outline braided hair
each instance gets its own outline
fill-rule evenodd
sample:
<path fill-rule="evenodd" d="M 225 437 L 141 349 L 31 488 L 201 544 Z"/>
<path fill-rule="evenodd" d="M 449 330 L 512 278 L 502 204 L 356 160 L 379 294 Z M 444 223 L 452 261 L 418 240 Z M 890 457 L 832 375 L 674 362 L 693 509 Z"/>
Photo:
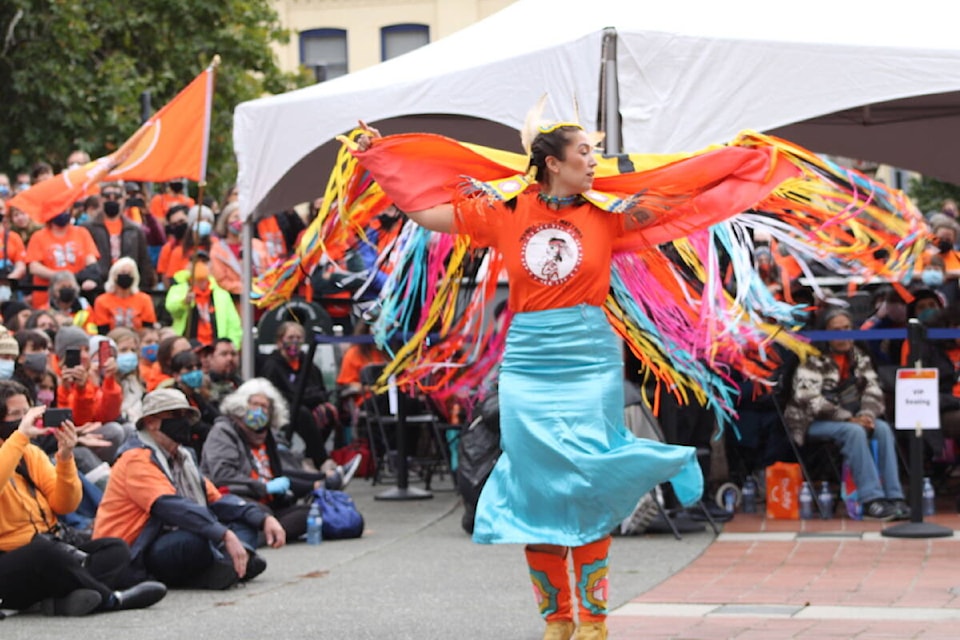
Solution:
<path fill-rule="evenodd" d="M 536 169 L 535 178 L 543 185 L 547 175 L 546 164 L 547 157 L 553 156 L 562 161 L 566 159 L 565 154 L 566 147 L 570 141 L 570 134 L 577 131 L 582 131 L 581 127 L 572 124 L 559 126 L 547 132 L 539 132 L 531 144 L 530 167 Z"/>

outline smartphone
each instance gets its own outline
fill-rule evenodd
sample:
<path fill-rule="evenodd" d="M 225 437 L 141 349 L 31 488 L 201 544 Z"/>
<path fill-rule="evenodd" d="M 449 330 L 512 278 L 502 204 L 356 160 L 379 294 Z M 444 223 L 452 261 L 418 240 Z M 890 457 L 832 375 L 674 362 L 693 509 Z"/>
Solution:
<path fill-rule="evenodd" d="M 67 368 L 75 367 L 81 365 L 80 348 L 68 348 L 65 352 L 63 366 Z"/>
<path fill-rule="evenodd" d="M 110 344 L 106 340 L 102 340 L 98 346 L 98 365 L 100 378 L 102 378 L 104 374 L 104 366 L 107 360 L 112 356 Z"/>
<path fill-rule="evenodd" d="M 47 408 L 43 415 L 43 425 L 46 427 L 59 428 L 64 421 L 68 420 L 73 421 L 73 414 L 71 409 L 67 408 Z"/>

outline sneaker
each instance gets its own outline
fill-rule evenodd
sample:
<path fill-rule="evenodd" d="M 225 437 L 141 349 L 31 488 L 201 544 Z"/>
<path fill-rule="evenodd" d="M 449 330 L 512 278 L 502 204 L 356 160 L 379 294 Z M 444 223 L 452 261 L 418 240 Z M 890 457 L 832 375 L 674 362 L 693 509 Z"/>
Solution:
<path fill-rule="evenodd" d="M 73 591 L 64 597 L 44 599 L 41 603 L 41 611 L 44 615 L 53 616 L 81 616 L 89 614 L 98 608 L 102 602 L 102 597 L 100 593 L 92 589 L 81 588 Z"/>
<path fill-rule="evenodd" d="M 891 502 L 896 512 L 895 520 L 910 520 L 912 513 L 910 507 L 904 499 L 896 499 Z"/>
<path fill-rule="evenodd" d="M 343 466 L 339 468 L 342 478 L 342 483 L 341 490 L 345 489 L 355 475 L 361 464 L 363 459 L 362 454 L 358 453 Z"/>
<path fill-rule="evenodd" d="M 882 499 L 877 499 L 865 504 L 863 508 L 863 519 L 882 521 L 889 521 L 894 520 L 897 516 L 897 508 L 891 503 Z"/>

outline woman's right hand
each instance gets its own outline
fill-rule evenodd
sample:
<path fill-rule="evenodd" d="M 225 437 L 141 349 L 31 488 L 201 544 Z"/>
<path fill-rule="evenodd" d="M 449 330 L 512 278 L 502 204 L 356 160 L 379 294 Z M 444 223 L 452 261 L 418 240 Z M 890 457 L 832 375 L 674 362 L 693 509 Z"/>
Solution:
<path fill-rule="evenodd" d="M 367 151 L 372 145 L 374 139 L 382 137 L 380 133 L 377 129 L 368 126 L 364 121 L 360 120 L 358 122 L 360 128 L 368 133 L 362 133 L 356 140 L 360 152 Z"/>

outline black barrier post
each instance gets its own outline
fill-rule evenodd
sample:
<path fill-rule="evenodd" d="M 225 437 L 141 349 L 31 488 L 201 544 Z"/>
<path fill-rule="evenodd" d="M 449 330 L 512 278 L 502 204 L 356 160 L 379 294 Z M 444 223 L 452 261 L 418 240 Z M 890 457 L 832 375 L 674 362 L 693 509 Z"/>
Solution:
<path fill-rule="evenodd" d="M 953 535 L 953 530 L 936 524 L 923 522 L 922 503 L 923 449 L 923 427 L 919 424 L 910 440 L 909 468 L 909 500 L 911 511 L 911 521 L 883 529 L 880 534 L 885 537 L 906 538 L 922 538 L 949 537 Z M 908 321 L 907 337 L 909 344 L 910 366 L 922 367 L 920 360 L 921 348 L 926 339 L 926 329 L 917 319 L 913 318 Z"/>
<path fill-rule="evenodd" d="M 434 498 L 432 492 L 409 486 L 409 479 L 407 435 L 407 418 L 405 405 L 401 389 L 392 387 L 390 393 L 395 391 L 397 398 L 397 407 L 396 440 L 397 444 L 396 459 L 396 466 L 397 482 L 396 486 L 374 496 L 375 500 L 406 501 L 428 499 Z"/>

